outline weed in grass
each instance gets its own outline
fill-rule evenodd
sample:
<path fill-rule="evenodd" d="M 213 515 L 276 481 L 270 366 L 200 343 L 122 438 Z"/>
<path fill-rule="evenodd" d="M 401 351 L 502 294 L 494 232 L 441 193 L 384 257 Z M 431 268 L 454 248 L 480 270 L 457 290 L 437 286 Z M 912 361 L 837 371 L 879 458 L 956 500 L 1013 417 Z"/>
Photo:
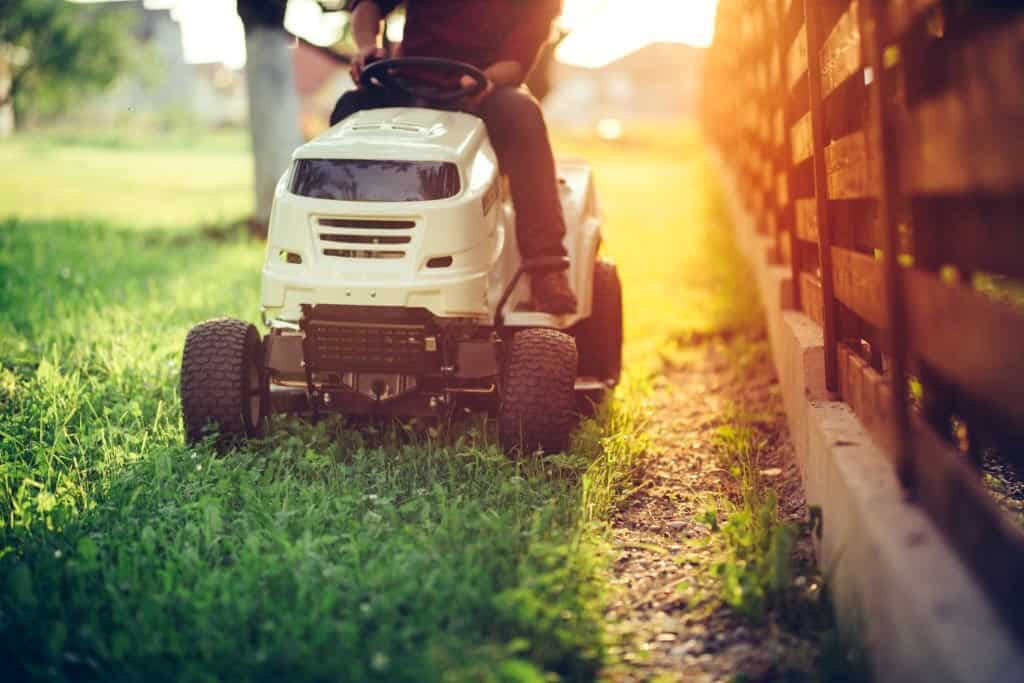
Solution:
<path fill-rule="evenodd" d="M 736 500 L 725 503 L 724 514 L 715 508 L 708 509 L 701 520 L 717 534 L 722 555 L 711 569 L 717 579 L 722 600 L 736 612 L 754 621 L 762 621 L 767 611 L 790 586 L 793 577 L 790 568 L 793 546 L 798 531 L 793 525 L 783 524 L 778 519 L 778 504 L 775 492 L 763 484 L 761 472 L 761 459 L 766 447 L 764 440 L 750 426 L 741 424 L 721 426 L 717 431 L 713 445 L 721 466 L 736 483 Z"/>
<path fill-rule="evenodd" d="M 728 473 L 735 487 L 735 495 L 721 503 L 709 506 L 698 520 L 713 532 L 706 544 L 716 549 L 718 556 L 708 571 L 719 600 L 744 618 L 759 624 L 769 617 L 791 631 L 813 637 L 818 646 L 814 661 L 787 669 L 781 679 L 794 681 L 855 682 L 871 680 L 867 656 L 857 641 L 840 636 L 834 621 L 832 606 L 823 580 L 808 568 L 794 573 L 793 546 L 800 536 L 821 532 L 820 508 L 812 508 L 807 522 L 802 524 L 782 523 L 779 518 L 777 494 L 763 479 L 762 460 L 769 446 L 755 427 L 758 416 L 734 411 L 731 421 L 717 430 L 713 445 L 721 468 Z"/>

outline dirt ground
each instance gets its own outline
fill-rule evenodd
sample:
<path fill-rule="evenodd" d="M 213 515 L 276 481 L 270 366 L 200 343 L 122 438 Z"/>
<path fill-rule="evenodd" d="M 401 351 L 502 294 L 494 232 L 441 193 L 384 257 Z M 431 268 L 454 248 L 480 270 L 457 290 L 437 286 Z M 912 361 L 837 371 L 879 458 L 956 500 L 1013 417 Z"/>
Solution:
<path fill-rule="evenodd" d="M 780 517 L 789 522 L 807 518 L 799 472 L 787 430 L 780 395 L 764 339 L 710 340 L 686 349 L 682 360 L 671 364 L 654 385 L 652 432 L 655 446 L 636 491 L 615 521 L 616 582 L 622 590 L 607 614 L 622 639 L 616 654 L 621 663 L 606 674 L 610 681 L 766 681 L 803 676 L 813 665 L 817 645 L 813 634 L 798 635 L 783 626 L 773 612 L 761 624 L 751 623 L 720 604 L 714 597 L 695 597 L 694 586 L 708 586 L 707 569 L 713 560 L 714 548 L 694 551 L 692 540 L 707 537 L 711 529 L 695 520 L 712 500 L 731 494 L 732 480 L 717 466 L 712 446 L 715 430 L 739 412 L 755 418 L 758 430 L 770 444 L 761 462 L 761 474 L 778 495 Z M 813 591 L 820 585 L 813 571 L 810 540 L 806 532 L 797 543 L 793 559 L 798 568 L 794 583 Z"/>

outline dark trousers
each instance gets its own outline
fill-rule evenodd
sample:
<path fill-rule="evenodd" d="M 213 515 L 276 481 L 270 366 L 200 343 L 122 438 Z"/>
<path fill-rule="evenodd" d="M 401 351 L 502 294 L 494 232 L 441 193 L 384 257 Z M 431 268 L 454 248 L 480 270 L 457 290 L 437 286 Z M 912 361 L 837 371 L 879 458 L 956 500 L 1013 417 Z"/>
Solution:
<path fill-rule="evenodd" d="M 563 242 L 566 230 L 559 197 L 554 160 L 545 122 L 539 103 L 525 88 L 502 87 L 497 89 L 483 101 L 473 113 L 482 118 L 498 157 L 502 172 L 508 175 L 515 208 L 519 248 L 523 259 L 567 255 Z M 339 98 L 329 122 L 333 125 L 359 110 L 397 106 L 408 106 L 411 102 L 391 95 L 382 89 L 360 89 L 347 92 Z"/>

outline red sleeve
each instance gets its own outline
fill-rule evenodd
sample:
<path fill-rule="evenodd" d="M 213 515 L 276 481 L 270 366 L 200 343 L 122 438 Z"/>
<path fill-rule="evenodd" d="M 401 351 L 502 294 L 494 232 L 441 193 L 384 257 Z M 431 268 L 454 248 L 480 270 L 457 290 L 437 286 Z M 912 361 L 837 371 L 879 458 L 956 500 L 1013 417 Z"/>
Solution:
<path fill-rule="evenodd" d="M 552 22 L 561 12 L 561 0 L 533 0 L 524 2 L 524 6 L 513 26 L 502 43 L 499 53 L 499 60 L 511 60 L 519 63 L 523 69 L 524 77 L 532 68 L 542 47 L 550 40 Z"/>
<path fill-rule="evenodd" d="M 383 16 L 385 16 L 395 9 L 403 0 L 349 0 L 347 9 L 351 12 L 355 10 L 358 6 L 364 2 L 371 1 L 378 5 Z"/>

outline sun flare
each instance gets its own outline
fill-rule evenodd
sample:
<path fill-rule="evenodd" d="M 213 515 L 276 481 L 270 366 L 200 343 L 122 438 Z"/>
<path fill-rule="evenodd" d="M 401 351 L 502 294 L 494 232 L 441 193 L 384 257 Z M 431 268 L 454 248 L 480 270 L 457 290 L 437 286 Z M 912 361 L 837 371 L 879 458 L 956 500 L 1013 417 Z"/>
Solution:
<path fill-rule="evenodd" d="M 713 35 L 717 0 L 578 0 L 566 0 L 561 24 L 571 32 L 558 49 L 557 56 L 560 61 L 580 66 L 595 68 L 602 66 L 649 43 L 658 41 L 681 42 L 699 46 L 709 46 Z"/>

